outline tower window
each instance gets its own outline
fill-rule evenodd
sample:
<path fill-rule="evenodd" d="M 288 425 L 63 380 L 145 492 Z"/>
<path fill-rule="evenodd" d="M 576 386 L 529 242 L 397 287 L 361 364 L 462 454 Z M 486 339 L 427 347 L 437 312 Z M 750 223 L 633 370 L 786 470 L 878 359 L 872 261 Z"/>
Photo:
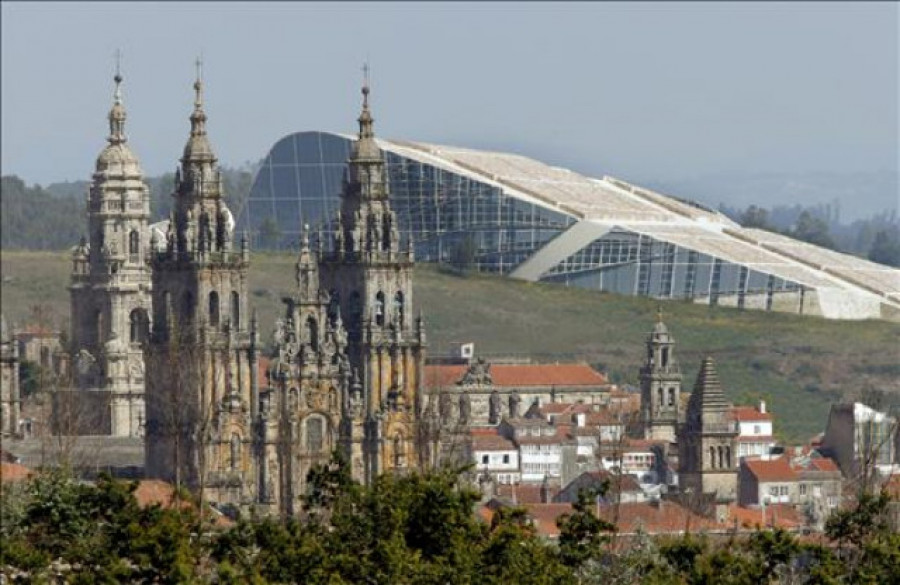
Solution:
<path fill-rule="evenodd" d="M 669 348 L 665 347 L 662 350 L 661 367 L 665 368 L 668 367 L 669 359 Z"/>
<path fill-rule="evenodd" d="M 313 351 L 318 351 L 319 347 L 318 340 L 318 327 L 317 322 L 314 317 L 310 316 L 306 321 L 307 337 L 310 346 Z"/>
<path fill-rule="evenodd" d="M 216 291 L 209 292 L 209 321 L 212 326 L 218 326 L 220 320 L 219 301 L 219 297 Z"/>
<path fill-rule="evenodd" d="M 232 291 L 231 296 L 231 321 L 232 325 L 235 329 L 239 329 L 241 327 L 240 318 L 240 294 L 236 291 Z"/>
<path fill-rule="evenodd" d="M 140 238 L 139 234 L 137 230 L 132 230 L 129 235 L 129 254 L 132 261 L 137 261 L 139 255 L 140 245 Z"/>
<path fill-rule="evenodd" d="M 131 311 L 129 318 L 130 334 L 130 343 L 141 343 L 146 340 L 147 332 L 147 320 L 146 313 L 141 309 L 135 309 Z"/>
<path fill-rule="evenodd" d="M 673 407 L 676 403 L 676 395 L 675 388 L 670 388 L 669 390 L 669 394 L 668 405 Z"/>
<path fill-rule="evenodd" d="M 374 313 L 375 322 L 377 326 L 384 326 L 385 322 L 385 296 L 383 292 L 379 291 L 376 296 L 375 302 Z"/>
<path fill-rule="evenodd" d="M 398 326 L 404 327 L 405 323 L 405 311 L 404 296 L 402 291 L 398 291 L 394 298 L 394 311 L 397 321 Z"/>
<path fill-rule="evenodd" d="M 324 446 L 323 431 L 323 422 L 321 418 L 317 417 L 310 417 L 306 423 L 306 444 L 308 452 L 313 453 L 318 453 L 322 451 Z"/>

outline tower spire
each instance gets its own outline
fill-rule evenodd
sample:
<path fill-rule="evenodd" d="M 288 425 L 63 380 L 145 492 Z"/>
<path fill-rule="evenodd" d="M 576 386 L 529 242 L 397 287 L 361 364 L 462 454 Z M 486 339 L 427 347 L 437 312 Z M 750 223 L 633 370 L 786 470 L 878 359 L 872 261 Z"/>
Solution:
<path fill-rule="evenodd" d="M 121 86 L 123 79 L 121 72 L 121 51 L 116 50 L 116 72 L 114 76 L 115 89 L 114 90 L 114 103 L 108 115 L 110 130 L 110 134 L 107 141 L 111 144 L 121 144 L 126 142 L 125 129 L 126 112 L 122 101 Z"/>
<path fill-rule="evenodd" d="M 208 141 L 206 127 L 207 117 L 204 110 L 203 97 L 202 58 L 198 57 L 195 62 L 196 72 L 195 81 L 193 85 L 195 93 L 194 108 L 190 116 L 191 127 L 190 136 L 185 148 L 183 158 L 183 162 L 214 162 L 215 158 L 211 145 Z"/>
<path fill-rule="evenodd" d="M 358 140 L 355 145 L 353 156 L 353 160 L 370 159 L 380 160 L 380 151 L 374 139 L 374 119 L 369 105 L 370 83 L 370 69 L 368 63 L 365 63 L 363 67 L 363 83 L 361 91 L 363 98 L 362 109 L 358 119 L 359 125 L 359 129 Z"/>

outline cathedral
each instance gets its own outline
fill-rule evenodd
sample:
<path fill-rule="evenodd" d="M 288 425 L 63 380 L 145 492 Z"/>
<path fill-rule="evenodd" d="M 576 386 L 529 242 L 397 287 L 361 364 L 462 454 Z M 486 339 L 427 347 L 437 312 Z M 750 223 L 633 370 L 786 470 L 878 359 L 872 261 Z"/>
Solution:
<path fill-rule="evenodd" d="M 125 128 L 126 114 L 121 95 L 122 76 L 116 73 L 114 102 L 110 111 L 108 144 L 98 156 L 87 200 L 88 235 L 73 251 L 73 267 L 70 287 L 71 309 L 70 351 L 72 359 L 72 384 L 78 393 L 79 410 L 75 430 L 82 433 L 122 436 L 139 436 L 143 429 L 145 372 L 142 349 L 149 327 L 151 277 L 148 265 L 150 242 L 150 192 L 138 160 L 128 144 Z"/>
<path fill-rule="evenodd" d="M 356 480 L 367 483 L 383 472 L 399 472 L 420 467 L 422 387 L 426 341 L 423 320 L 412 316 L 412 248 L 400 241 L 397 220 L 389 204 L 389 191 L 382 154 L 375 141 L 368 86 L 364 85 L 358 137 L 349 160 L 332 242 L 320 235 L 313 244 L 305 227 L 296 266 L 296 289 L 284 299 L 285 316 L 277 322 L 263 388 L 259 382 L 261 351 L 255 316 L 247 320 L 249 249 L 245 238 L 235 247 L 233 218 L 225 203 L 219 167 L 206 131 L 202 81 L 198 72 L 190 133 L 175 179 L 174 206 L 163 241 L 155 234 L 150 244 L 152 325 L 143 348 L 147 368 L 146 475 L 189 486 L 212 501 L 286 515 L 298 513 L 311 467 L 328 461 L 336 449 L 344 455 Z"/>

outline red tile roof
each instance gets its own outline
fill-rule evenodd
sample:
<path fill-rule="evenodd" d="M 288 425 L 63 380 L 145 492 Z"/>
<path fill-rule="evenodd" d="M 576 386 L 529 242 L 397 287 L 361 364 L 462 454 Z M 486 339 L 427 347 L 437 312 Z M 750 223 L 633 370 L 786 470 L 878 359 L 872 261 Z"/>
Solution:
<path fill-rule="evenodd" d="M 472 435 L 472 447 L 473 451 L 515 451 L 516 447 L 513 442 L 506 438 L 494 433 L 493 435 L 477 434 Z"/>
<path fill-rule="evenodd" d="M 772 417 L 771 413 L 761 413 L 756 407 L 748 406 L 736 406 L 732 408 L 731 413 L 734 420 L 741 422 L 766 421 L 772 421 Z"/>
<path fill-rule="evenodd" d="M 813 467 L 815 471 L 830 472 L 840 472 L 839 468 L 835 462 L 831 459 L 823 457 L 810 458 L 809 463 L 810 467 Z"/>
<path fill-rule="evenodd" d="M 728 527 L 711 519 L 696 514 L 688 509 L 673 502 L 665 501 L 655 502 L 634 502 L 622 503 L 618 505 L 618 519 L 616 519 L 616 505 L 604 505 L 600 507 L 601 517 L 610 522 L 616 522 L 619 533 L 626 534 L 634 533 L 639 529 L 649 534 L 680 534 L 687 530 L 694 532 L 705 530 L 724 530 Z"/>
<path fill-rule="evenodd" d="M 490 373 L 494 386 L 501 387 L 566 386 L 604 386 L 608 384 L 607 378 L 586 364 L 496 364 L 491 366 Z M 441 388 L 455 386 L 469 368 L 465 365 L 426 365 L 425 370 L 425 385 L 429 388 Z"/>
<path fill-rule="evenodd" d="M 745 459 L 742 464 L 746 467 L 749 472 L 756 477 L 759 482 L 774 482 L 778 481 L 782 482 L 795 481 L 798 479 L 797 473 L 791 465 L 787 457 L 778 457 L 780 458 L 770 460 L 754 459 Z"/>
<path fill-rule="evenodd" d="M 782 528 L 786 530 L 792 530 L 802 527 L 804 523 L 802 515 L 793 506 L 786 504 L 770 504 L 765 507 L 765 513 L 761 507 L 751 508 L 742 507 L 733 503 L 729 508 L 729 520 L 740 528 L 747 529 L 756 529 L 764 526 Z M 765 514 L 765 524 L 762 523 Z"/>
<path fill-rule="evenodd" d="M 32 470 L 25 466 L 20 464 L 3 461 L 4 462 L 0 462 L 0 474 L 2 474 L 2 483 L 21 481 L 28 479 L 33 474 Z"/>
<path fill-rule="evenodd" d="M 542 503 L 542 484 L 519 484 L 515 485 L 507 484 L 500 484 L 496 486 L 495 491 L 496 496 L 510 502 L 514 502 L 518 505 L 531 504 L 538 504 Z M 552 500 L 560 491 L 559 487 L 551 484 L 548 488 L 548 497 Z"/>

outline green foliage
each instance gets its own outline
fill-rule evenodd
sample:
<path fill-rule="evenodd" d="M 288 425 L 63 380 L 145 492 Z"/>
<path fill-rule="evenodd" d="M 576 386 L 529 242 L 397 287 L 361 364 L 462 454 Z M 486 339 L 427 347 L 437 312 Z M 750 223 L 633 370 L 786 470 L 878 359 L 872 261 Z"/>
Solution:
<path fill-rule="evenodd" d="M 892 230 L 880 230 L 875 236 L 868 255 L 869 260 L 890 266 L 900 267 L 900 229 Z"/>
<path fill-rule="evenodd" d="M 807 211 L 803 211 L 798 218 L 794 227 L 786 233 L 787 235 L 809 243 L 831 249 L 835 249 L 836 245 L 832 237 L 829 232 L 829 228 L 827 222 L 821 218 Z"/>
<path fill-rule="evenodd" d="M 20 178 L 13 176 L 2 176 L 0 182 L 0 245 L 4 250 L 25 248 L 38 250 L 67 249 L 77 244 L 85 228 L 85 222 L 72 220 L 84 216 L 84 198 L 55 197 L 37 185 L 28 188 Z"/>
<path fill-rule="evenodd" d="M 576 501 L 573 505 L 573 513 L 562 516 L 557 522 L 560 532 L 559 540 L 560 556 L 565 564 L 572 567 L 579 567 L 589 560 L 598 558 L 601 551 L 601 545 L 609 541 L 607 533 L 614 531 L 616 527 L 612 524 L 598 517 L 593 510 L 593 501 L 599 494 L 592 490 L 580 490 Z"/>

